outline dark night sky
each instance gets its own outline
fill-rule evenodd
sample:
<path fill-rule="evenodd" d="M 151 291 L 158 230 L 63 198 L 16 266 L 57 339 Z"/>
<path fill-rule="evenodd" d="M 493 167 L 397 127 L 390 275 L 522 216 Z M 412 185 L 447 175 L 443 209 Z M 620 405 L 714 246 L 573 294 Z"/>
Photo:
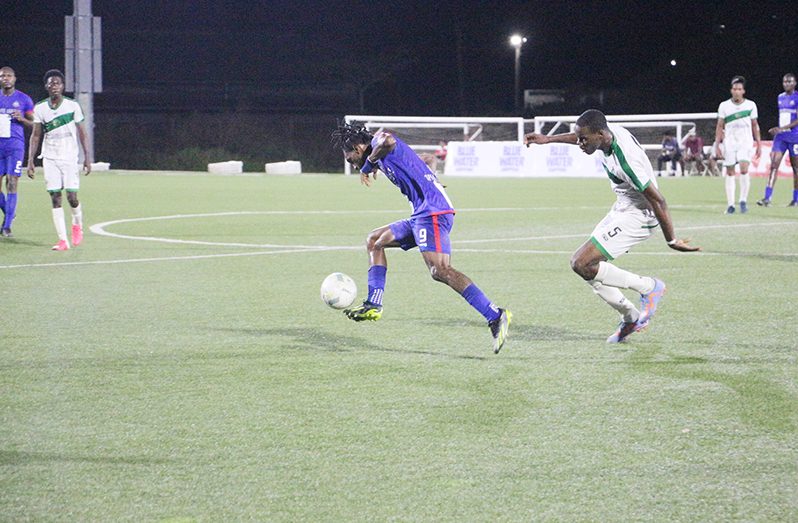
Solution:
<path fill-rule="evenodd" d="M 728 80 L 738 73 L 749 78 L 748 96 L 759 103 L 763 116 L 776 101 L 782 73 L 798 69 L 792 49 L 798 26 L 784 3 L 754 2 L 541 1 L 477 2 L 425 1 L 365 2 L 241 1 L 195 2 L 94 0 L 93 13 L 103 18 L 104 80 L 106 86 L 141 86 L 162 81 L 187 90 L 198 84 L 248 83 L 255 85 L 334 83 L 367 85 L 367 111 L 398 114 L 455 115 L 461 111 L 484 115 L 507 114 L 512 110 L 513 52 L 507 41 L 511 32 L 523 32 L 530 40 L 522 51 L 522 88 L 633 89 L 636 94 L 607 112 L 712 112 L 728 94 Z M 17 2 L 4 7 L 2 61 L 15 68 L 21 85 L 37 82 L 46 68 L 63 66 L 63 17 L 72 13 L 72 0 L 43 2 Z M 458 38 L 462 46 L 462 67 L 458 69 Z M 355 98 L 342 111 L 357 110 Z"/>

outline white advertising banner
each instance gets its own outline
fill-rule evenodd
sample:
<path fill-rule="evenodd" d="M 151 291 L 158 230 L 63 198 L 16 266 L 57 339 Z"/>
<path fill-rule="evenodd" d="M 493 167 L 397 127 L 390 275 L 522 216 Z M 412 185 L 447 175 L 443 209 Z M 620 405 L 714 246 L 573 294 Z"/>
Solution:
<path fill-rule="evenodd" d="M 574 145 L 560 144 L 534 145 L 527 147 L 517 142 L 448 142 L 444 173 L 448 176 L 499 177 L 606 177 L 598 152 L 588 156 Z"/>
<path fill-rule="evenodd" d="M 773 141 L 766 141 L 762 140 L 761 156 L 756 160 L 752 160 L 749 170 L 749 174 L 756 177 L 768 177 L 770 172 L 771 165 L 770 156 Z M 787 177 L 792 178 L 793 176 L 789 151 L 785 151 L 782 161 L 779 166 L 778 177 Z"/>

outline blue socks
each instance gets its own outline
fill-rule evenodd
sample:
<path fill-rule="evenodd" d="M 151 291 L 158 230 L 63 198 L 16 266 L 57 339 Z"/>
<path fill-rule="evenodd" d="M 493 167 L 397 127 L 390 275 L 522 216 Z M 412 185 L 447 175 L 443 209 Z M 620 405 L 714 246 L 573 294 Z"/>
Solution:
<path fill-rule="evenodd" d="M 462 295 L 469 304 L 481 314 L 489 322 L 501 317 L 498 309 L 484 294 L 476 285 L 472 283 L 463 291 Z M 374 305 L 382 306 L 383 302 L 383 295 L 386 281 L 387 267 L 380 265 L 374 265 L 369 268 L 368 275 L 368 296 L 366 301 Z"/>
<path fill-rule="evenodd" d="M 463 291 L 462 295 L 470 305 L 480 313 L 489 322 L 497 319 L 500 315 L 498 308 L 492 303 L 476 285 L 472 283 Z"/>
<path fill-rule="evenodd" d="M 764 199 L 766 200 L 770 200 L 773 193 L 773 187 L 766 187 L 765 192 Z"/>
<path fill-rule="evenodd" d="M 386 280 L 387 266 L 375 265 L 369 268 L 368 275 L 368 294 L 367 301 L 372 304 L 381 306 L 382 304 L 384 289 Z"/>
<path fill-rule="evenodd" d="M 0 192 L 0 209 L 5 215 L 6 202 L 5 193 Z"/>
<path fill-rule="evenodd" d="M 764 199 L 766 200 L 770 200 L 773 193 L 773 188 L 771 187 L 767 187 L 766 186 Z M 794 189 L 793 192 L 792 201 L 794 202 L 798 202 L 798 189 Z M 0 195 L 0 203 L 2 203 L 2 199 Z M 9 198 L 13 195 L 9 194 Z"/>
<path fill-rule="evenodd" d="M 17 203 L 17 193 L 8 193 L 5 199 L 4 212 L 5 210 L 5 218 L 3 226 L 4 229 L 10 229 L 13 220 L 15 216 L 15 211 Z"/>

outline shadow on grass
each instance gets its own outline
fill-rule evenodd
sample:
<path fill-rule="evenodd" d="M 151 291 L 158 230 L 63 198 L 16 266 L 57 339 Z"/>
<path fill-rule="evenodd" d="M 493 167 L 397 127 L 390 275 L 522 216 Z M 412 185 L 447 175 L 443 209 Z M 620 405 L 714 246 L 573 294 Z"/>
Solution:
<path fill-rule="evenodd" d="M 154 465 L 174 463 L 174 460 L 153 458 L 133 457 L 107 457 L 70 455 L 51 453 L 0 450 L 0 465 L 22 466 L 34 463 L 47 463 L 64 462 L 121 465 Z"/>
<path fill-rule="evenodd" d="M 723 254 L 730 257 L 747 258 L 758 260 L 791 263 L 798 263 L 798 255 L 792 254 L 774 254 L 750 252 L 724 251 L 716 250 L 715 252 Z"/>
<path fill-rule="evenodd" d="M 603 339 L 590 333 L 574 331 L 549 325 L 518 324 L 517 320 L 510 324 L 508 343 L 512 341 L 543 342 L 555 342 L 559 341 L 570 342 L 576 341 L 593 342 Z M 478 321 L 468 321 L 439 318 L 435 319 L 425 318 L 412 318 L 413 323 L 454 328 L 466 328 L 483 329 L 488 332 L 486 323 Z"/>
<path fill-rule="evenodd" d="M 46 247 L 48 248 L 52 246 L 52 243 L 37 242 L 32 240 L 14 237 L 10 238 L 1 238 L 0 243 L 7 244 L 21 245 L 35 247 Z"/>
<path fill-rule="evenodd" d="M 429 350 L 407 348 L 399 349 L 386 347 L 367 341 L 363 338 L 352 336 L 345 336 L 320 329 L 304 328 L 280 328 L 266 329 L 244 328 L 237 329 L 231 328 L 216 329 L 217 330 L 257 337 L 278 337 L 291 339 L 281 344 L 285 348 L 296 350 L 306 350 L 332 352 L 343 352 L 370 351 L 392 353 L 426 355 L 446 358 L 476 360 L 485 360 L 490 358 L 482 356 L 455 354 Z"/>
<path fill-rule="evenodd" d="M 791 434 L 798 430 L 798 398 L 787 389 L 769 379 L 765 369 L 757 369 L 742 373 L 726 373 L 715 370 L 705 363 L 715 364 L 716 362 L 702 358 L 662 353 L 658 347 L 644 347 L 633 354 L 624 362 L 633 369 L 673 380 L 716 383 L 730 390 L 734 395 L 728 403 L 727 408 L 735 410 L 741 419 L 748 424 L 762 429 Z M 744 361 L 737 364 L 745 365 Z"/>

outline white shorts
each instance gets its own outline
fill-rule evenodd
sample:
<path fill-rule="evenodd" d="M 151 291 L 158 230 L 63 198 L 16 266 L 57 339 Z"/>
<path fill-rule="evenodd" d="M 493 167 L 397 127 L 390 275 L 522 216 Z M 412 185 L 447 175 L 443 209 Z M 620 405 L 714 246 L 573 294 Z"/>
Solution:
<path fill-rule="evenodd" d="M 605 217 L 594 229 L 591 235 L 590 240 L 603 255 L 610 261 L 629 251 L 634 246 L 651 237 L 655 228 L 659 225 L 656 218 L 651 211 L 643 211 L 635 209 L 630 209 L 622 212 L 611 210 Z"/>
<path fill-rule="evenodd" d="M 751 161 L 753 150 L 753 143 L 740 143 L 727 140 L 723 142 L 723 165 L 727 167 L 733 166 L 739 163 L 747 163 Z"/>
<path fill-rule="evenodd" d="M 80 165 L 75 161 L 66 161 L 43 158 L 44 176 L 47 191 L 54 192 L 60 191 L 64 189 L 68 191 L 77 191 L 79 188 L 79 183 Z"/>

